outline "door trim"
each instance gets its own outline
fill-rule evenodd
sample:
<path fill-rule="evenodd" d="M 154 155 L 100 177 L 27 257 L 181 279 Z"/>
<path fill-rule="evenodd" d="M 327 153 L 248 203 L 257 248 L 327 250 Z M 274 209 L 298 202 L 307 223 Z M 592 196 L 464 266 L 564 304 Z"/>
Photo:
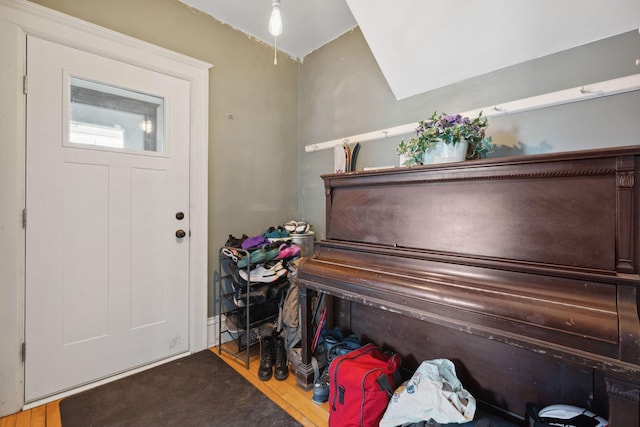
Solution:
<path fill-rule="evenodd" d="M 1 208 L 0 219 L 16 217 L 24 208 L 25 176 L 24 149 L 24 122 L 25 118 L 24 99 L 19 96 L 22 89 L 22 75 L 25 69 L 26 35 L 30 35 L 177 77 L 190 82 L 190 106 L 191 112 L 190 135 L 190 236 L 189 245 L 190 256 L 189 293 L 189 352 L 195 352 L 207 348 L 207 291 L 208 149 L 208 71 L 211 64 L 124 35 L 24 0 L 0 0 L 0 19 L 19 36 L 3 41 L 2 49 L 12 53 L 0 60 L 12 70 L 14 78 L 7 85 L 15 96 L 2 99 L 0 109 L 18 112 L 1 133 L 4 141 L 15 141 L 15 146 L 7 147 L 7 153 L 13 155 L 16 166 L 0 172 L 0 177 L 7 186 L 13 186 L 15 196 L 8 205 Z M 21 222 L 17 220 L 9 222 L 11 235 L 15 237 L 2 252 L 18 254 L 14 266 L 0 271 L 0 279 L 8 279 L 7 283 L 14 283 L 14 287 L 3 291 L 0 300 L 0 312 L 11 313 L 12 318 L 0 325 L 2 336 L 15 337 L 15 343 L 0 348 L 0 369 L 6 379 L 0 385 L 0 407 L 0 415 L 10 414 L 21 409 L 24 404 L 24 367 L 20 359 L 18 349 L 24 337 L 24 303 L 25 286 L 24 275 L 24 233 Z"/>

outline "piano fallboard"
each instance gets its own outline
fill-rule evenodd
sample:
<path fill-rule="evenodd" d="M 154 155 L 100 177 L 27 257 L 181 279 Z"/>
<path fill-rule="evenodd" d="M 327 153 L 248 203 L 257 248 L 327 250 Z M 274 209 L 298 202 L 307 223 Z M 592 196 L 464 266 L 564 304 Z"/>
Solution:
<path fill-rule="evenodd" d="M 384 249 L 370 245 L 322 241 L 317 244 L 315 257 L 305 261 L 298 281 L 308 288 L 328 293 L 341 298 L 458 329 L 462 331 L 530 349 L 582 364 L 612 371 L 640 379 L 640 364 L 636 340 L 620 340 L 620 334 L 628 336 L 634 332 L 621 330 L 620 318 L 637 316 L 637 307 L 634 300 L 624 302 L 624 289 L 632 298 L 636 295 L 634 282 L 622 286 L 611 277 L 605 282 L 594 276 L 569 274 L 577 277 L 561 277 L 531 272 L 500 270 L 468 264 L 459 259 L 455 264 L 449 255 L 446 263 L 420 251 L 391 248 Z"/>

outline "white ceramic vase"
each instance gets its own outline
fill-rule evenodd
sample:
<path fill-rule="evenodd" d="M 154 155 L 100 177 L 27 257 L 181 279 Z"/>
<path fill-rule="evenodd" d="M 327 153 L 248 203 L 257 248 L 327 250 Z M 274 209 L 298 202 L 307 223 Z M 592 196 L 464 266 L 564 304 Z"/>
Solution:
<path fill-rule="evenodd" d="M 399 157 L 399 165 L 400 167 L 404 167 L 405 166 L 405 162 L 409 159 L 409 156 L 405 154 L 400 154 Z"/>
<path fill-rule="evenodd" d="M 464 141 L 454 144 L 447 144 L 441 140 L 435 145 L 424 153 L 423 164 L 433 164 L 451 162 L 456 162 L 465 161 L 468 147 L 468 142 Z"/>

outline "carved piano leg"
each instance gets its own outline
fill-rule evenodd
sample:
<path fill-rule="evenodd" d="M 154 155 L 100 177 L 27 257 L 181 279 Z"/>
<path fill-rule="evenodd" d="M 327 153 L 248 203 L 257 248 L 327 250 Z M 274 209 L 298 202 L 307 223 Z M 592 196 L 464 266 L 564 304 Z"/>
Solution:
<path fill-rule="evenodd" d="M 300 313 L 300 319 L 302 343 L 301 355 L 302 363 L 296 368 L 295 372 L 296 382 L 298 386 L 305 390 L 309 390 L 313 388 L 314 380 L 314 369 L 312 363 L 312 355 L 311 348 L 313 336 L 312 315 L 312 301 L 315 291 L 309 289 L 300 283 L 298 284 Z"/>
<path fill-rule="evenodd" d="M 606 389 L 609 399 L 610 414 L 609 417 L 609 425 L 613 427 L 640 426 L 640 385 L 630 383 L 613 378 L 605 377 Z"/>

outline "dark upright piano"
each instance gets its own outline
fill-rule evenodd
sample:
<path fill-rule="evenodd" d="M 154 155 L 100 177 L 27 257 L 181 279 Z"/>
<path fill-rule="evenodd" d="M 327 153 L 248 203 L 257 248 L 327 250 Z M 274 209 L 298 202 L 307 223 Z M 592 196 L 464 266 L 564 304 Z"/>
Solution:
<path fill-rule="evenodd" d="M 526 402 L 575 404 L 609 417 L 611 427 L 640 426 L 640 323 L 638 314 L 640 277 L 640 189 L 635 180 L 640 170 L 640 146 L 543 155 L 536 155 L 323 176 L 326 199 L 326 239 L 316 243 L 314 256 L 304 260 L 297 273 L 302 314 L 303 363 L 295 373 L 299 386 L 308 389 L 314 384 L 311 363 L 311 297 L 322 291 L 329 295 L 333 323 L 403 355 L 405 368 L 415 369 L 422 360 L 445 357 L 454 361 L 461 381 L 478 400 L 508 413 L 523 416 Z"/>

